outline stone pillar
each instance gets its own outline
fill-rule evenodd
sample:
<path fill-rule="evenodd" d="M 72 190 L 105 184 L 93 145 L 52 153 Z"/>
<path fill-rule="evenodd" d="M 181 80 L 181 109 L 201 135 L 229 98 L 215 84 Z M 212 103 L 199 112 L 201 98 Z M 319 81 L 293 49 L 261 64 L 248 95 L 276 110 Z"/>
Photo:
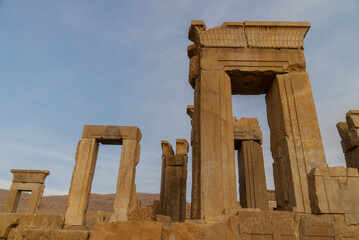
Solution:
<path fill-rule="evenodd" d="M 161 141 L 162 153 L 162 160 L 161 179 L 160 199 L 159 208 L 159 214 L 166 215 L 167 215 L 167 195 L 164 194 L 168 191 L 165 191 L 166 175 L 166 157 L 172 155 L 174 155 L 174 152 L 172 146 L 169 142 L 165 141 Z"/>
<path fill-rule="evenodd" d="M 192 178 L 191 201 L 191 219 L 199 219 L 200 217 L 200 164 L 200 160 L 199 137 L 199 126 L 197 121 L 198 117 L 194 112 L 194 105 L 187 105 L 187 114 L 190 116 L 192 129 L 191 130 L 191 135 L 192 157 Z"/>
<path fill-rule="evenodd" d="M 216 215 L 220 215 L 224 213 L 229 213 L 230 210 L 237 207 L 236 178 L 235 173 L 233 128 L 232 111 L 231 87 L 230 78 L 224 71 L 212 70 L 202 70 L 199 78 L 196 82 L 195 91 L 195 95 L 199 95 L 195 100 L 195 109 L 196 121 L 198 121 L 199 129 L 198 143 L 200 154 L 199 158 L 200 172 L 200 218 L 203 219 L 207 217 L 213 218 Z"/>
<path fill-rule="evenodd" d="M 347 168 L 355 168 L 359 170 L 359 110 L 350 110 L 346 115 L 347 122 L 338 122 L 337 127 L 338 131 L 341 138 L 341 144 L 345 158 Z"/>
<path fill-rule="evenodd" d="M 234 121 L 234 129 L 235 149 L 238 150 L 238 161 L 239 181 L 240 203 L 243 208 L 258 208 L 264 211 L 268 211 L 268 198 L 265 175 L 263 155 L 261 144 L 262 142 L 262 134 L 258 125 L 258 118 L 243 118 Z"/>
<path fill-rule="evenodd" d="M 127 221 L 130 213 L 136 206 L 137 202 L 135 179 L 136 165 L 138 164 L 140 155 L 140 145 L 137 140 L 124 140 L 121 154 L 121 158 L 116 192 L 116 196 L 114 204 L 114 214 L 111 219 L 111 221 Z"/>
<path fill-rule="evenodd" d="M 4 209 L 4 213 L 16 213 L 16 212 L 21 194 L 21 191 L 31 191 L 31 193 L 27 206 L 26 210 L 26 214 L 37 214 L 38 210 L 43 194 L 44 189 L 45 187 L 44 183 L 45 179 L 50 173 L 49 171 L 29 170 L 24 170 L 12 169 L 11 172 L 13 175 L 13 179 L 12 183 Z"/>
<path fill-rule="evenodd" d="M 184 222 L 186 217 L 186 192 L 187 170 L 187 164 L 188 142 L 184 139 L 176 139 L 176 155 L 174 155 L 173 150 L 170 144 L 166 141 L 161 142 L 163 153 L 162 157 L 164 169 L 161 170 L 164 172 L 161 179 L 160 208 L 160 213 L 164 215 L 170 216 L 173 221 L 180 221 Z"/>
<path fill-rule="evenodd" d="M 308 75 L 305 71 L 301 73 L 290 73 L 276 76 L 266 96 L 268 122 L 271 134 L 271 151 L 274 159 L 273 168 L 276 192 L 276 201 L 280 210 L 292 210 L 300 212 L 311 212 L 308 191 L 308 185 L 307 176 L 312 169 L 316 167 L 327 168 L 315 107 Z"/>
<path fill-rule="evenodd" d="M 75 159 L 75 166 L 73 172 L 70 189 L 68 196 L 67 208 L 65 220 L 65 225 L 85 225 L 86 215 L 92 183 L 93 178 L 95 169 L 99 146 L 95 138 L 82 138 L 77 145 L 77 149 Z"/>

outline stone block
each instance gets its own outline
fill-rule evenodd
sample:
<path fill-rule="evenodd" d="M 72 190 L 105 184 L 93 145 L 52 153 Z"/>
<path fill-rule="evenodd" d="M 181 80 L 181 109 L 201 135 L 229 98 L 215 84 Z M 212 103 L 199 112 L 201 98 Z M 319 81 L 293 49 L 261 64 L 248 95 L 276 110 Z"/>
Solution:
<path fill-rule="evenodd" d="M 346 118 L 348 125 L 348 126 L 350 130 L 357 129 L 359 128 L 359 110 L 351 110 L 346 114 Z"/>
<path fill-rule="evenodd" d="M 304 38 L 306 34 L 310 27 L 309 22 L 274 22 L 252 21 L 245 21 L 244 24 L 244 28 L 248 43 L 248 47 L 271 48 L 286 48 L 303 49 L 303 44 Z"/>
<path fill-rule="evenodd" d="M 67 239 L 65 240 L 88 240 L 90 235 L 90 231 L 71 230 L 49 229 L 44 229 L 22 228 L 13 228 L 10 232 L 8 237 L 7 240 L 38 240 L 42 239 L 61 240 Z"/>
<path fill-rule="evenodd" d="M 322 216 L 318 216 L 312 215 L 306 214 L 308 215 L 300 215 L 299 225 L 299 229 L 300 239 L 332 239 L 336 239 L 336 232 L 334 228 L 332 220 Z"/>
<path fill-rule="evenodd" d="M 45 179 L 50 173 L 49 171 L 33 170 L 32 170 L 12 169 L 10 170 L 13 175 L 13 182 L 32 183 L 42 183 L 42 185 L 45 181 Z"/>
<path fill-rule="evenodd" d="M 11 229 L 17 227 L 18 224 L 19 226 L 20 220 L 19 216 L 15 216 L 12 214 L 0 214 L 0 239 L 6 239 Z"/>
<path fill-rule="evenodd" d="M 242 211 L 241 211 L 238 212 L 239 226 L 239 230 L 240 236 L 244 236 L 256 238 L 260 239 L 266 237 L 269 239 L 294 239 L 297 234 L 297 230 L 296 228 L 299 216 L 296 213 L 275 211 L 271 212 Z"/>
<path fill-rule="evenodd" d="M 312 211 L 317 214 L 322 213 L 331 213 L 335 214 L 344 213 L 359 213 L 359 206 L 354 199 L 359 199 L 359 192 L 358 188 L 359 184 L 359 173 L 355 168 L 334 167 L 332 168 L 323 169 L 317 168 L 313 169 L 308 176 L 309 186 L 310 200 Z"/>
<path fill-rule="evenodd" d="M 359 110 L 350 110 L 346 115 L 346 122 L 338 122 L 337 127 L 338 131 L 341 138 L 341 145 L 345 156 L 346 164 L 347 168 L 355 168 L 359 170 Z"/>
<path fill-rule="evenodd" d="M 146 207 L 139 207 L 137 208 L 136 208 L 130 212 L 128 220 L 131 221 L 154 221 L 154 217 L 150 209 Z"/>
<path fill-rule="evenodd" d="M 62 229 L 64 222 L 64 216 L 58 215 L 37 214 L 30 214 L 32 215 L 26 214 L 12 214 L 20 218 L 20 222 L 18 228 L 28 228 L 49 229 Z"/>
<path fill-rule="evenodd" d="M 100 143 L 105 144 L 117 144 L 115 143 L 122 144 L 122 139 L 135 140 L 140 141 L 142 137 L 141 133 L 138 127 L 132 126 L 118 126 L 98 125 L 84 125 L 82 136 L 82 138 L 93 138 L 97 139 Z"/>
<path fill-rule="evenodd" d="M 94 233 L 89 240 L 154 240 L 161 239 L 162 231 L 162 223 L 150 221 L 142 221 L 140 222 L 122 222 L 100 223 L 96 224 L 94 228 Z"/>

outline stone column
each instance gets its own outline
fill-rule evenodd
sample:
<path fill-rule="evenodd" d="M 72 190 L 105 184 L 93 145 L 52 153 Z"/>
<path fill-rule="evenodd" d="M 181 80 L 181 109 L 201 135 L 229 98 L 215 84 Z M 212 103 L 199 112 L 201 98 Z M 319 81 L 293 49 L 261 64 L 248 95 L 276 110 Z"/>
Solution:
<path fill-rule="evenodd" d="M 350 110 L 346 115 L 347 122 L 338 122 L 337 127 L 338 131 L 341 138 L 341 144 L 342 148 L 345 158 L 347 168 L 355 168 L 359 170 L 359 110 Z"/>
<path fill-rule="evenodd" d="M 258 119 L 254 118 L 243 118 L 234 121 L 234 129 L 235 149 L 238 150 L 238 162 L 239 180 L 240 202 L 241 206 L 245 208 L 258 208 L 264 211 L 268 211 L 268 198 L 264 166 L 263 154 L 261 145 L 262 141 L 262 134 L 258 125 Z"/>
<path fill-rule="evenodd" d="M 184 139 L 176 139 L 176 155 L 174 155 L 171 145 L 167 141 L 162 141 L 163 156 L 162 157 L 164 161 L 164 171 L 163 169 L 164 174 L 161 180 L 161 187 L 162 185 L 160 196 L 160 213 L 164 215 L 170 216 L 173 221 L 185 221 L 186 213 L 186 192 L 187 170 L 187 164 L 188 142 Z"/>
<path fill-rule="evenodd" d="M 307 175 L 314 167 L 327 167 L 314 103 L 308 75 L 305 71 L 301 73 L 290 73 L 276 76 L 266 96 L 268 122 L 271 134 L 271 150 L 274 161 L 273 168 L 276 192 L 276 199 L 279 209 L 284 210 L 292 210 L 300 212 L 311 212 L 308 191 L 308 186 Z"/>
<path fill-rule="evenodd" d="M 136 167 L 139 161 L 140 151 L 140 143 L 136 140 L 124 140 L 121 154 L 121 158 L 116 192 L 116 196 L 114 204 L 114 214 L 111 218 L 111 221 L 127 221 L 130 213 L 136 206 L 137 200 L 135 180 Z"/>
<path fill-rule="evenodd" d="M 37 214 L 38 210 L 43 194 L 44 189 L 45 187 L 44 183 L 45 179 L 50 172 L 49 171 L 31 170 L 26 170 L 12 169 L 11 172 L 13 175 L 13 179 L 12 183 L 5 206 L 4 211 L 6 213 L 16 213 L 16 212 L 21 194 L 22 191 L 31 191 L 31 193 L 27 206 L 26 210 L 26 214 Z"/>
<path fill-rule="evenodd" d="M 95 168 L 98 152 L 99 146 L 95 138 L 82 138 L 79 142 L 77 148 L 75 159 L 75 165 L 73 173 L 71 182 L 71 186 L 69 192 L 67 204 L 67 209 L 65 219 L 65 225 L 85 225 L 86 213 L 88 205 Z"/>

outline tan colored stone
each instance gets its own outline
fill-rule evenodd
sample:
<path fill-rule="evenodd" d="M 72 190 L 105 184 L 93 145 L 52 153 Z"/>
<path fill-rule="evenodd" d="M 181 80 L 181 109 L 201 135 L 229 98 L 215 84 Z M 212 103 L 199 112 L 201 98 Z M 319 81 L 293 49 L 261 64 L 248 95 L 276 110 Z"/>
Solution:
<path fill-rule="evenodd" d="M 159 214 L 166 215 L 171 217 L 173 221 L 184 221 L 186 217 L 186 193 L 187 171 L 187 164 L 188 142 L 184 139 L 176 139 L 176 154 L 175 156 L 171 145 L 166 141 L 161 141 L 162 149 L 163 150 L 162 157 L 162 169 L 161 182 L 160 203 L 160 207 Z"/>
<path fill-rule="evenodd" d="M 170 216 L 162 215 L 158 214 L 157 216 L 156 214 L 155 220 L 158 222 L 167 223 L 171 223 L 173 222 Z"/>
<path fill-rule="evenodd" d="M 309 22 L 275 22 L 247 21 L 243 23 L 239 22 L 224 22 L 221 27 L 217 27 L 206 30 L 206 26 L 203 21 L 192 21 L 189 33 L 189 39 L 197 45 L 208 47 L 254 48 L 256 47 L 260 48 L 303 49 L 303 41 L 306 34 L 310 27 Z"/>
<path fill-rule="evenodd" d="M 300 239 L 307 239 L 311 240 L 312 239 L 314 240 L 319 238 L 322 239 L 332 239 L 334 240 L 337 235 L 335 230 L 333 224 L 332 220 L 325 217 L 312 215 L 301 215 L 300 218 L 300 223 L 299 227 Z"/>
<path fill-rule="evenodd" d="M 240 202 L 242 207 L 249 208 L 258 208 L 264 211 L 269 211 L 268 200 L 266 183 L 264 167 L 263 154 L 260 144 L 252 140 L 249 141 L 242 141 L 239 148 L 238 153 L 238 163 L 240 191 Z"/>
<path fill-rule="evenodd" d="M 139 161 L 140 151 L 140 147 L 139 143 L 135 140 L 125 140 L 123 144 L 122 152 L 117 185 L 116 196 L 114 204 L 114 208 L 115 212 L 110 221 L 127 221 L 129 214 L 136 206 L 137 199 L 136 194 L 135 178 L 136 166 Z"/>
<path fill-rule="evenodd" d="M 106 144 L 123 144 L 122 149 L 116 193 L 116 197 L 114 203 L 114 213 L 112 217 L 112 221 L 127 221 L 130 212 L 137 207 L 137 202 L 135 180 L 135 168 L 139 161 L 141 132 L 137 127 L 115 126 L 91 125 L 85 125 L 83 131 L 82 139 L 78 143 L 75 160 L 76 163 L 74 169 L 69 193 L 65 220 L 65 224 L 69 226 L 84 225 L 85 221 L 92 181 L 95 169 L 97 158 L 99 143 Z"/>
<path fill-rule="evenodd" d="M 345 156 L 346 164 L 347 168 L 355 168 L 359 170 L 359 110 L 351 110 L 346 114 L 346 118 L 347 122 L 338 122 L 337 127 L 338 131 L 341 138 L 341 145 Z"/>
<path fill-rule="evenodd" d="M 332 168 L 327 168 L 323 169 L 317 168 L 313 169 L 308 176 L 309 180 L 311 202 L 312 211 L 317 214 L 322 213 L 359 213 L 359 206 L 355 200 L 355 199 L 359 199 L 359 192 L 358 188 L 359 184 L 359 173 L 355 168 L 334 167 Z"/>
<path fill-rule="evenodd" d="M 26 214 L 14 214 L 12 215 L 20 218 L 20 222 L 18 228 L 25 228 L 52 229 L 62 229 L 64 224 L 64 216 L 58 215 L 37 214 L 32 215 Z"/>
<path fill-rule="evenodd" d="M 16 227 L 20 223 L 20 219 L 19 216 L 15 216 L 11 214 L 0 214 L 0 239 L 6 239 L 11 229 Z"/>
<path fill-rule="evenodd" d="M 89 198 L 91 190 L 91 186 L 94 174 L 98 151 L 99 146 L 95 139 L 88 138 L 84 138 L 79 141 L 77 148 L 75 160 L 75 166 L 73 172 L 67 203 L 67 208 L 65 220 L 65 225 L 84 225 L 86 217 L 86 212 L 88 205 Z"/>
<path fill-rule="evenodd" d="M 106 144 L 108 143 L 113 145 L 117 143 L 122 144 L 122 139 L 135 140 L 140 141 L 142 137 L 141 133 L 138 127 L 132 126 L 119 126 L 97 125 L 84 125 L 82 136 L 82 138 L 93 138 L 97 139 L 99 143 Z"/>
<path fill-rule="evenodd" d="M 59 240 L 88 240 L 90 235 L 89 231 L 70 230 L 48 229 L 43 229 L 23 228 L 13 228 L 10 232 L 8 238 L 6 239 L 11 240 L 37 240 L 44 239 Z"/>
<path fill-rule="evenodd" d="M 250 126 L 240 125 L 234 124 L 233 128 L 234 130 L 234 137 L 235 141 L 238 140 L 253 140 L 259 142 L 261 145 L 262 141 L 262 134 L 259 126 Z"/>
<path fill-rule="evenodd" d="M 348 213 L 350 214 L 345 214 L 345 224 L 348 225 L 355 225 L 353 226 L 359 225 L 359 213 Z"/>
<path fill-rule="evenodd" d="M 308 189 L 306 176 L 313 167 L 326 166 L 325 158 L 314 104 L 308 77 L 306 73 L 306 64 L 302 49 L 304 37 L 310 26 L 308 22 L 247 22 L 243 23 L 228 22 L 219 27 L 207 29 L 203 21 L 194 21 L 190 27 L 188 37 L 195 44 L 188 47 L 188 55 L 191 59 L 198 56 L 199 62 L 198 74 L 191 74 L 190 82 L 194 89 L 193 134 L 193 158 L 192 203 L 192 218 L 205 218 L 206 214 L 213 215 L 227 213 L 236 208 L 234 160 L 232 144 L 233 140 L 231 135 L 233 131 L 231 94 L 267 94 L 268 118 L 271 126 L 272 152 L 275 159 L 274 167 L 279 209 L 303 212 L 310 212 Z M 284 138 L 289 135 L 289 139 Z"/>
<path fill-rule="evenodd" d="M 94 234 L 90 238 L 90 240 L 160 240 L 162 232 L 162 223 L 150 221 L 143 221 L 139 222 L 122 222 L 100 223 L 96 224 L 94 228 Z"/>
<path fill-rule="evenodd" d="M 146 207 L 138 207 L 131 211 L 128 218 L 129 221 L 154 221 L 154 217 L 150 209 Z"/>
<path fill-rule="evenodd" d="M 18 204 L 22 191 L 30 191 L 31 193 L 27 206 L 26 211 L 27 214 L 33 214 L 37 213 L 43 194 L 44 189 L 45 187 L 44 183 L 45 179 L 50 173 L 49 171 L 31 170 L 26 170 L 12 169 L 11 172 L 13 175 L 13 180 L 8 196 L 4 210 L 5 213 L 15 213 L 17 209 Z"/>
<path fill-rule="evenodd" d="M 32 170 L 12 169 L 10 170 L 13 175 L 13 182 L 32 183 L 44 183 L 46 178 L 50 173 L 49 171 L 33 170 Z"/>
<path fill-rule="evenodd" d="M 311 212 L 308 190 L 307 174 L 315 167 L 327 168 L 327 166 L 313 99 L 308 76 L 307 73 L 288 73 L 290 74 L 277 75 L 266 97 L 268 121 L 271 133 L 271 150 L 274 161 L 273 168 L 276 191 L 276 197 L 278 208 L 282 210 L 294 210 L 300 212 Z"/>

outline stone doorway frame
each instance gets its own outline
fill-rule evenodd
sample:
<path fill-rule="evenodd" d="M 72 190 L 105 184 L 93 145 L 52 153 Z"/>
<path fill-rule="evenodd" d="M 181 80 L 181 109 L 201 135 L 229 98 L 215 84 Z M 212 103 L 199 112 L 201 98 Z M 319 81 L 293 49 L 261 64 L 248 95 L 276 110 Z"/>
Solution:
<path fill-rule="evenodd" d="M 51 173 L 45 169 L 45 171 L 37 170 L 30 170 L 12 169 L 10 170 L 13 175 L 13 179 L 7 199 L 4 210 L 5 213 L 16 213 L 21 195 L 22 192 L 31 192 L 27 205 L 25 214 L 37 214 L 39 206 L 42 198 L 45 185 L 44 186 L 45 178 Z"/>
<path fill-rule="evenodd" d="M 114 213 L 110 221 L 127 221 L 129 216 L 130 211 L 136 207 L 137 203 L 135 180 L 136 165 L 138 164 L 140 155 L 140 146 L 139 142 L 142 136 L 138 127 L 130 126 L 116 126 L 94 125 L 84 125 L 82 137 L 77 146 L 75 161 L 76 163 L 74 168 L 68 197 L 66 214 L 65 219 L 65 225 L 85 225 L 86 216 L 91 188 L 93 178 L 98 154 L 99 144 L 122 145 L 120 164 L 117 182 L 116 195 L 114 203 Z"/>
<path fill-rule="evenodd" d="M 311 212 L 308 190 L 307 174 L 315 167 L 327 167 L 315 107 L 303 52 L 303 40 L 311 25 L 306 22 L 224 22 L 222 26 L 206 30 L 206 26 L 203 21 L 192 21 L 188 36 L 194 43 L 188 47 L 188 56 L 190 60 L 189 81 L 194 90 L 193 137 L 192 203 L 191 216 L 195 219 L 212 219 L 224 214 L 231 214 L 232 210 L 238 208 L 234 158 L 232 107 L 232 94 L 240 94 L 249 95 L 266 94 L 267 115 L 271 134 L 271 150 L 274 161 L 273 167 L 278 208 L 282 210 L 302 212 Z"/>

